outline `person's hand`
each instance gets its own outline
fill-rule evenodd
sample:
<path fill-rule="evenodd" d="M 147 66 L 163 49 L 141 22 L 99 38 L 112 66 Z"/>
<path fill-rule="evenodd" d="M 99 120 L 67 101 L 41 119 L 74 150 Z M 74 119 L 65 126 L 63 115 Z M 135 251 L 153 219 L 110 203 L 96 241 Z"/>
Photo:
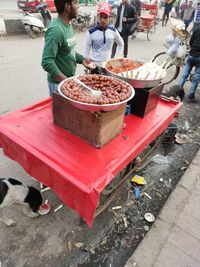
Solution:
<path fill-rule="evenodd" d="M 83 64 L 86 68 L 90 69 L 94 69 L 96 67 L 94 63 L 89 59 L 85 58 L 87 59 L 84 59 Z"/>
<path fill-rule="evenodd" d="M 82 64 L 87 68 L 90 68 L 90 64 L 93 62 L 89 59 L 88 58 L 84 59 Z"/>
<path fill-rule="evenodd" d="M 123 17 L 122 20 L 123 22 L 127 22 L 127 18 L 125 17 Z"/>

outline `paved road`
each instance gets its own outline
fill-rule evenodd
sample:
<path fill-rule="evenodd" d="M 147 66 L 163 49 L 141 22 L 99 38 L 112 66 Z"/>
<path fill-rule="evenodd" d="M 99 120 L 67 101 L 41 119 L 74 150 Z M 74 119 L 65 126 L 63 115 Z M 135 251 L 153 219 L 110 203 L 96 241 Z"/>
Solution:
<path fill-rule="evenodd" d="M 3 10 L 16 9 L 17 7 L 17 0 L 1 0 L 0 7 L 0 11 Z"/>
<path fill-rule="evenodd" d="M 1 0 L 0 3 L 0 16 L 4 16 L 9 14 L 13 14 L 12 15 L 16 16 L 21 13 L 18 9 L 17 4 L 17 0 Z"/>

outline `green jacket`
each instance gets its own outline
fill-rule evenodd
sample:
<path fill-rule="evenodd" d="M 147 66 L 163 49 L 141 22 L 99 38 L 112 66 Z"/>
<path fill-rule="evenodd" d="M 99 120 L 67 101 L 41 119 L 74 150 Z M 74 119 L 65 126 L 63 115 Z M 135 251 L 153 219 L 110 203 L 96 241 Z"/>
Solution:
<path fill-rule="evenodd" d="M 76 42 L 73 28 L 72 28 L 71 24 L 66 25 L 58 16 L 50 25 L 45 35 L 45 43 L 42 56 L 42 66 L 44 70 L 48 72 L 48 81 L 56 83 L 61 82 L 57 80 L 56 81 L 55 76 L 59 75 L 62 73 L 68 77 L 74 76 L 76 71 L 76 67 L 77 63 L 83 63 L 84 57 L 75 52 L 75 48 Z"/>

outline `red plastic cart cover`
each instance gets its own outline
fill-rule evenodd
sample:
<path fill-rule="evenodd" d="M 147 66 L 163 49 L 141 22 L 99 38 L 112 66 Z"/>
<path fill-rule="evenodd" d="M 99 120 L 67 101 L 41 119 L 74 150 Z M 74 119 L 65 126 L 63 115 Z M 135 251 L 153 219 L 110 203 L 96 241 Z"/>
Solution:
<path fill-rule="evenodd" d="M 94 218 L 94 214 L 98 204 L 100 193 L 113 178 L 150 143 L 161 133 L 162 133 L 174 118 L 181 105 L 160 100 L 157 108 L 148 114 L 143 119 L 133 115 L 129 115 L 125 117 L 126 126 L 121 133 L 112 141 L 100 149 L 96 148 L 54 124 L 52 116 L 52 100 L 50 98 L 36 104 L 20 110 L 0 117 L 0 145 L 7 156 L 16 161 L 33 177 L 53 189 L 63 202 L 69 207 L 77 211 L 84 220 L 91 226 Z"/>
<path fill-rule="evenodd" d="M 158 9 L 158 5 L 156 4 L 151 4 L 141 3 L 141 8 L 143 9 L 156 10 Z"/>
<path fill-rule="evenodd" d="M 144 13 L 142 13 L 140 17 L 140 19 L 145 20 L 154 21 L 155 17 L 155 15 L 148 14 Z"/>

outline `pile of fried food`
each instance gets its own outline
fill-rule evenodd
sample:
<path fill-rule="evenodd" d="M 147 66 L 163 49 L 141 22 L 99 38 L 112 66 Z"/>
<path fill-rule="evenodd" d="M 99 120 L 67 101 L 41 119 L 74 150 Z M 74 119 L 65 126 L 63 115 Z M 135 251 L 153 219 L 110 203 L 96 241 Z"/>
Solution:
<path fill-rule="evenodd" d="M 106 64 L 106 68 L 110 71 L 116 74 L 118 74 L 122 72 L 132 70 L 139 67 L 143 65 L 144 64 L 135 60 L 125 58 L 121 58 L 119 59 L 113 59 L 109 60 Z"/>
<path fill-rule="evenodd" d="M 190 33 L 188 31 L 181 29 L 175 27 L 173 30 L 175 33 L 181 37 L 189 37 L 190 35 Z"/>
<path fill-rule="evenodd" d="M 79 80 L 89 87 L 94 90 L 98 90 L 102 91 L 102 96 L 97 98 L 92 95 L 89 91 L 80 85 L 73 81 L 73 77 L 68 79 L 62 84 L 61 89 L 62 93 L 67 97 L 75 101 L 91 104 L 97 104 L 101 105 L 108 104 L 113 104 L 121 102 L 127 99 L 131 96 L 132 90 L 131 86 L 123 81 L 119 80 L 115 78 L 102 75 L 90 74 L 92 75 L 83 75 L 78 77 Z"/>
<path fill-rule="evenodd" d="M 186 30 L 181 28 L 177 25 L 175 25 L 172 29 L 172 30 L 179 39 L 183 42 L 189 43 L 189 38 L 190 40 L 191 34 Z"/>
<path fill-rule="evenodd" d="M 161 79 L 165 77 L 166 75 L 166 71 L 160 66 L 153 62 L 142 63 L 135 60 L 122 58 L 123 59 L 112 59 L 106 63 L 106 67 L 109 71 L 122 77 L 133 79 L 142 80 L 150 80 Z"/>
<path fill-rule="evenodd" d="M 119 74 L 120 76 L 133 79 L 142 80 L 152 80 L 161 79 L 165 77 L 166 76 L 166 72 L 165 69 L 164 69 L 155 63 L 153 62 L 149 62 L 142 65 L 142 66 L 133 70 L 126 71 Z"/>

